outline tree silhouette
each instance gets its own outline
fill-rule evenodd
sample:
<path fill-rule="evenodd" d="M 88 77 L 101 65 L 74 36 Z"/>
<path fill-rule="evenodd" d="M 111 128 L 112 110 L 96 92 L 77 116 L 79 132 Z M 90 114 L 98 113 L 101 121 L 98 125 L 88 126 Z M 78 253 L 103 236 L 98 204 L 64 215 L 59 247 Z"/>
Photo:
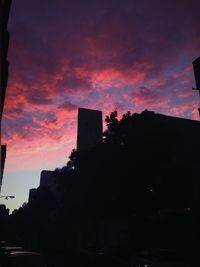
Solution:
<path fill-rule="evenodd" d="M 197 174 L 196 153 L 190 154 L 190 159 L 182 154 L 191 150 L 190 145 L 194 148 L 193 140 L 189 141 L 183 130 L 187 126 L 182 127 L 179 121 L 155 115 L 151 112 L 145 111 L 141 114 L 126 112 L 120 120 L 116 110 L 104 119 L 108 126 L 103 135 L 103 142 L 99 143 L 89 151 L 82 151 L 72 150 L 68 163 L 61 168 L 57 168 L 54 172 L 55 182 L 59 189 L 59 204 L 56 196 L 40 187 L 34 201 L 21 208 L 13 214 L 13 227 L 25 241 L 30 240 L 35 244 L 49 243 L 49 233 L 53 236 L 52 244 L 58 240 L 63 246 L 76 247 L 83 243 L 86 244 L 90 241 L 84 241 L 84 232 L 89 233 L 93 238 L 102 234 L 98 232 L 98 227 L 103 222 L 108 221 L 119 222 L 124 221 L 129 224 L 130 235 L 137 240 L 136 244 L 152 242 L 152 234 L 154 242 L 161 242 L 161 233 L 166 232 L 164 240 L 170 243 L 173 239 L 180 243 L 180 236 L 187 224 L 191 224 L 193 217 L 189 217 L 190 213 L 184 211 L 186 207 L 190 208 L 193 204 L 194 181 Z M 175 226 L 168 227 L 169 222 Z M 185 139 L 188 144 L 183 146 Z M 38 233 L 42 234 L 37 238 Z M 177 229 L 182 229 L 180 233 Z M 29 233 L 32 228 L 32 234 Z"/>

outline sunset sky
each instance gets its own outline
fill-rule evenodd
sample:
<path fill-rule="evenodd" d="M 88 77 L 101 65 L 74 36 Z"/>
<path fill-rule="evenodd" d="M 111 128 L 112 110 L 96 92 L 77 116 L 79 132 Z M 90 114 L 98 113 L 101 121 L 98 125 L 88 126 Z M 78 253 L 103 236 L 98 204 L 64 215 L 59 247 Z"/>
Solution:
<path fill-rule="evenodd" d="M 10 41 L 8 58 L 10 63 L 9 72 L 9 78 L 2 125 L 2 142 L 7 144 L 7 154 L 4 177 L 2 187 L 2 194 L 15 195 L 15 200 L 0 200 L 11 210 L 18 207 L 28 199 L 28 189 L 39 186 L 40 172 L 44 169 L 52 170 L 65 164 L 72 149 L 76 147 L 77 121 L 77 108 L 82 107 L 103 110 L 103 118 L 116 108 L 120 115 L 128 111 L 135 112 L 140 112 L 146 109 L 169 115 L 192 119 L 198 119 L 199 98 L 197 92 L 191 90 L 195 83 L 192 66 L 192 61 L 200 55 L 200 24 L 199 20 L 200 0 L 171 0 L 165 1 L 151 0 L 34 0 L 13 0 L 9 20 Z"/>

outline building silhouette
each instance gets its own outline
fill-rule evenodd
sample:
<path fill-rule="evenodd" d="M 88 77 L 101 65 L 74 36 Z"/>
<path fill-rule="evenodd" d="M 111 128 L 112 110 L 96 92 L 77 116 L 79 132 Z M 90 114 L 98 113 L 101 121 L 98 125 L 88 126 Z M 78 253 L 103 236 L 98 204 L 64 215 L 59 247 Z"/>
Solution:
<path fill-rule="evenodd" d="M 6 147 L 8 146 L 4 145 L 1 145 L 1 167 L 0 165 L 1 169 L 1 173 L 0 186 L 0 191 L 1 193 L 1 188 L 3 175 L 5 162 L 6 156 Z"/>
<path fill-rule="evenodd" d="M 55 186 L 55 182 L 54 171 L 47 170 L 43 170 L 41 173 L 40 180 L 40 187 L 46 188 L 47 189 L 51 191 L 53 190 L 54 192 Z"/>
<path fill-rule="evenodd" d="M 11 0 L 1 0 L 1 14 L 0 19 L 1 17 L 0 25 L 1 29 L 0 27 L 1 35 L 0 33 L 1 55 L 1 110 L 1 114 L 0 116 L 2 117 L 3 110 L 5 97 L 7 84 L 8 76 L 8 69 L 9 63 L 7 59 L 8 48 L 9 42 L 9 33 L 7 30 L 8 19 L 10 10 L 11 2 Z"/>
<path fill-rule="evenodd" d="M 194 73 L 196 84 L 196 88 L 192 88 L 194 89 L 198 91 L 199 91 L 199 96 L 200 94 L 200 57 L 199 57 L 195 60 L 194 60 L 192 64 L 193 64 Z M 199 114 L 200 117 L 200 107 L 198 108 Z"/>
<path fill-rule="evenodd" d="M 79 108 L 78 111 L 78 127 L 77 146 L 77 150 L 80 151 L 84 151 L 89 150 L 102 140 L 102 111 L 92 110 L 91 109 Z"/>
<path fill-rule="evenodd" d="M 99 142 L 102 140 L 102 112 L 100 111 L 82 108 L 78 108 L 78 129 L 77 146 L 77 150 L 80 151 L 88 151 L 92 148 Z M 46 170 L 42 170 L 40 178 L 40 188 L 46 189 L 47 190 L 53 194 L 59 202 L 59 198 L 60 194 L 58 186 L 55 181 L 55 173 L 54 171 Z M 32 199 L 32 192 L 34 195 L 36 191 L 32 191 L 31 192 L 32 188 L 29 193 L 29 199 Z M 67 172 L 65 172 L 66 177 L 67 176 Z"/>
<path fill-rule="evenodd" d="M 197 59 L 193 61 L 193 66 L 195 78 L 196 83 L 196 87 L 199 91 L 200 93 L 200 57 L 197 58 Z"/>
<path fill-rule="evenodd" d="M 111 245 L 128 245 L 133 241 L 135 247 L 148 244 L 154 247 L 158 244 L 165 245 L 175 243 L 179 244 L 183 242 L 190 244 L 191 240 L 189 236 L 191 229 L 188 225 L 188 220 L 197 211 L 199 215 L 200 191 L 199 173 L 200 127 L 200 122 L 192 120 L 158 114 L 152 111 L 145 110 L 141 114 L 134 113 L 128 117 L 124 116 L 123 123 L 119 123 L 115 134 L 107 135 L 114 138 L 109 142 L 109 138 L 101 145 L 94 149 L 89 150 L 85 153 L 88 157 L 81 157 L 82 168 L 77 172 L 71 169 L 74 174 L 71 178 L 66 166 L 65 172 L 58 170 L 57 175 L 54 171 L 42 170 L 40 180 L 40 186 L 36 191 L 30 189 L 29 202 L 35 197 L 38 210 L 41 202 L 47 204 L 48 222 L 45 218 L 44 224 L 48 231 L 41 232 L 42 239 L 47 247 L 51 244 L 54 249 L 58 243 L 68 248 L 107 247 Z M 61 212 L 61 224 L 57 224 L 56 217 Z M 64 225 L 60 232 L 59 225 Z"/>
<path fill-rule="evenodd" d="M 5 217 L 9 216 L 9 208 L 8 210 L 4 204 L 1 204 L 0 207 L 0 215 L 1 219 L 5 218 Z"/>
<path fill-rule="evenodd" d="M 1 0 L 0 3 L 1 4 L 0 9 L 0 45 L 1 59 L 0 80 L 1 91 L 0 104 L 0 122 L 1 122 L 3 111 L 4 103 L 6 92 L 8 77 L 8 69 L 9 63 L 7 59 L 8 50 L 9 42 L 9 33 L 7 29 L 8 21 L 10 10 L 11 4 L 11 0 Z M 1 190 L 1 186 L 3 177 L 3 173 L 6 155 L 6 145 L 1 145 L 1 167 L 0 188 L 0 192 Z M 0 130 L 0 136 L 1 134 L 1 128 Z"/>
<path fill-rule="evenodd" d="M 35 198 L 37 191 L 37 189 L 35 188 L 33 188 L 29 190 L 29 194 L 28 203 L 31 203 Z"/>

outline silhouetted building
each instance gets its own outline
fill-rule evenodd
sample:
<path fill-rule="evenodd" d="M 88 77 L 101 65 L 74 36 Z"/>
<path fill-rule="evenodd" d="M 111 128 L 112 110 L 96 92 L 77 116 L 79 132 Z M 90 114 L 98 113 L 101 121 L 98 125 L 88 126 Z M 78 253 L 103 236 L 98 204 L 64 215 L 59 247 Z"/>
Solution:
<path fill-rule="evenodd" d="M 53 174 L 54 174 L 54 172 L 49 170 L 44 170 L 41 172 L 40 181 L 40 186 L 43 187 L 44 187 L 51 190 L 55 188 L 55 178 Z"/>
<path fill-rule="evenodd" d="M 3 176 L 5 162 L 6 156 L 6 145 L 1 145 L 1 167 L 0 165 L 1 169 L 0 186 L 0 191 L 1 193 L 1 188 Z"/>
<path fill-rule="evenodd" d="M 200 57 L 199 57 L 194 61 L 193 62 L 193 66 L 195 79 L 196 83 L 196 87 L 195 89 L 199 91 L 199 95 L 200 93 Z M 199 117 L 200 115 L 200 106 L 198 110 L 199 112 Z"/>
<path fill-rule="evenodd" d="M 10 11 L 11 1 L 12 0 L 1 0 L 0 3 L 0 51 L 1 55 L 0 72 L 0 82 L 1 90 L 0 95 L 1 93 L 0 100 L 0 123 L 2 118 L 4 103 L 7 85 L 8 75 L 8 68 L 9 64 L 7 58 L 8 49 L 9 41 L 9 33 L 7 30 L 8 19 Z M 1 169 L 0 186 L 0 190 L 1 192 L 1 187 L 4 167 L 6 155 L 6 146 L 2 145 L 4 146 L 1 146 Z M 1 135 L 1 127 L 0 129 L 0 137 Z"/>
<path fill-rule="evenodd" d="M 100 111 L 82 108 L 78 108 L 78 127 L 77 146 L 77 150 L 80 151 L 89 150 L 102 140 L 102 112 Z"/>
<path fill-rule="evenodd" d="M 146 167 L 137 171 L 137 167 L 136 170 L 137 175 L 144 177 L 148 177 L 147 182 L 152 185 L 149 188 L 149 192 L 152 192 L 152 196 L 157 196 L 159 200 L 157 204 L 162 209 L 174 209 L 194 207 L 200 204 L 200 180 L 199 171 L 200 131 L 200 122 L 195 120 L 186 119 L 159 114 L 146 110 L 139 114 L 134 114 L 134 125 L 135 129 L 132 134 L 132 138 L 137 140 L 134 144 L 136 156 L 133 162 L 140 167 Z M 140 149 L 142 153 L 140 156 Z"/>
<path fill-rule="evenodd" d="M 1 99 L 1 112 L 0 116 L 2 117 L 4 102 L 6 91 L 8 76 L 8 68 L 9 64 L 7 58 L 8 49 L 9 41 L 9 33 L 7 30 L 8 19 L 10 10 L 11 2 L 11 0 L 1 0 L 0 19 L 0 36 L 1 40 L 0 38 L 1 49 L 0 47 L 1 53 Z"/>
<path fill-rule="evenodd" d="M 9 214 L 9 208 L 8 210 L 4 204 L 1 204 L 0 207 L 0 218 L 3 219 L 3 217 L 7 217 Z"/>
<path fill-rule="evenodd" d="M 182 220 L 191 215 L 194 210 L 199 210 L 200 196 L 199 156 L 200 146 L 200 122 L 192 120 L 158 114 L 151 111 L 146 110 L 139 114 L 135 113 L 129 120 L 124 121 L 123 127 L 114 133 L 119 137 L 114 139 L 116 150 L 111 150 L 108 154 L 109 149 L 97 159 L 100 163 L 92 162 L 95 172 L 91 171 L 91 180 L 87 183 L 86 178 L 83 183 L 82 188 L 86 183 L 83 196 L 87 194 L 92 212 L 96 211 L 96 216 L 99 216 L 98 225 L 95 229 L 88 227 L 88 236 L 96 237 L 95 246 L 105 246 L 115 243 L 129 242 L 130 235 L 133 235 L 134 242 L 138 244 L 146 239 L 153 240 L 152 236 L 148 236 L 154 226 L 160 226 L 162 221 L 169 220 L 164 218 L 174 218 L 173 224 L 178 217 Z M 92 169 L 92 166 L 88 166 L 88 173 Z M 91 153 L 90 160 L 95 154 Z M 101 216 L 100 210 L 103 211 Z"/>
<path fill-rule="evenodd" d="M 49 195 L 51 195 L 57 203 L 60 203 L 61 199 L 60 200 L 61 195 L 61 191 L 59 185 L 60 184 L 57 184 L 55 175 L 55 171 L 45 170 L 44 169 L 41 173 L 40 180 L 40 189 L 44 189 L 44 191 L 49 193 Z"/>
<path fill-rule="evenodd" d="M 199 91 L 200 93 L 200 57 L 199 57 L 194 61 L 193 62 L 193 66 L 194 72 L 196 83 L 196 87 Z"/>
<path fill-rule="evenodd" d="M 37 191 L 37 189 L 35 188 L 33 188 L 29 190 L 29 197 L 28 201 L 29 203 L 33 201 L 35 198 Z"/>

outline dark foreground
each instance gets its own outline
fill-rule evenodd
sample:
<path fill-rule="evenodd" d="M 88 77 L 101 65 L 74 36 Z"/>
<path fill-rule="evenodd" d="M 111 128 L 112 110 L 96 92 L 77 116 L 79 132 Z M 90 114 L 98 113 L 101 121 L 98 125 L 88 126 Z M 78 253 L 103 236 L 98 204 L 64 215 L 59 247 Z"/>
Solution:
<path fill-rule="evenodd" d="M 194 252 L 177 249 L 168 249 L 154 248 L 134 250 L 129 247 L 123 247 L 115 246 L 99 248 L 90 248 L 71 251 L 69 250 L 65 251 L 60 248 L 57 250 L 36 251 L 18 246 L 2 242 L 0 249 L 0 267 L 61 267 L 63 266 L 74 267 L 143 267 L 199 267 L 200 265 L 199 255 L 198 251 Z"/>

